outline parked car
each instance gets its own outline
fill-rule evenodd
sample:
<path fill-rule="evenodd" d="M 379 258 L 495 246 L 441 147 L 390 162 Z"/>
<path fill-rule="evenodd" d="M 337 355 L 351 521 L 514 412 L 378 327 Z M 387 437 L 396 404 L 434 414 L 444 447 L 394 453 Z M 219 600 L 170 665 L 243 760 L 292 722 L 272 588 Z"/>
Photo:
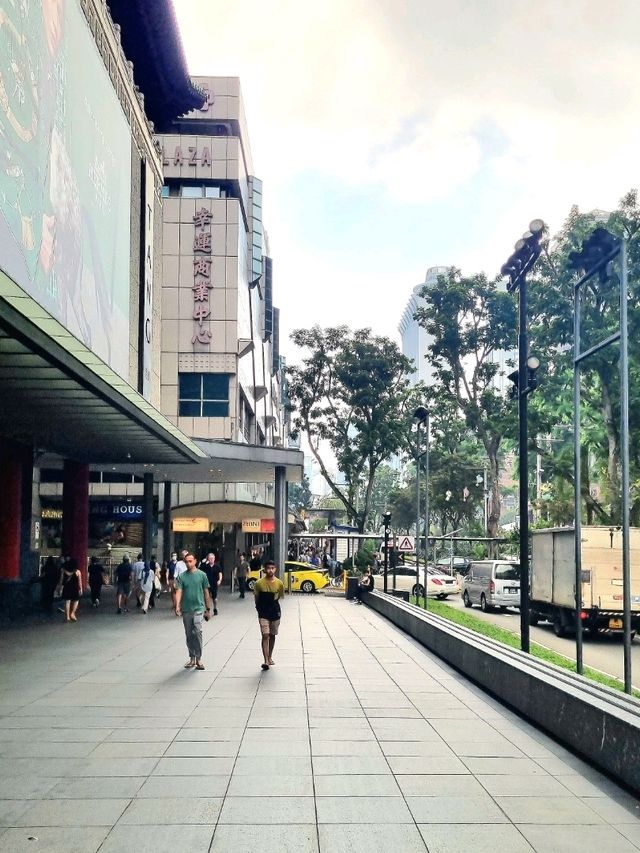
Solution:
<path fill-rule="evenodd" d="M 455 556 L 442 557 L 436 561 L 435 567 L 438 571 L 449 574 L 465 576 L 468 572 L 471 563 L 471 559 L 467 557 L 453 555 Z"/>
<path fill-rule="evenodd" d="M 288 560 L 285 564 L 285 573 L 282 579 L 286 589 L 288 589 L 289 573 L 291 573 L 291 590 L 312 593 L 329 585 L 330 577 L 328 570 L 313 567 L 306 563 Z M 247 586 L 252 592 L 256 581 L 261 575 L 261 570 L 251 570 L 247 576 Z"/>
<path fill-rule="evenodd" d="M 456 578 L 439 572 L 430 566 L 428 570 L 427 596 L 442 599 L 446 599 L 449 595 L 460 593 L 460 587 Z M 410 592 L 413 595 L 424 596 L 424 568 L 420 567 L 420 583 L 416 585 L 416 570 L 414 566 L 401 565 L 396 568 L 396 589 Z M 393 570 L 389 569 L 388 589 L 393 589 Z M 382 590 L 382 584 L 378 580 L 376 588 Z"/>
<path fill-rule="evenodd" d="M 518 562 L 502 560 L 473 561 L 463 583 L 463 601 L 466 607 L 471 607 L 477 603 L 483 611 L 496 607 L 503 609 L 510 607 L 519 607 L 520 601 L 520 567 Z"/>

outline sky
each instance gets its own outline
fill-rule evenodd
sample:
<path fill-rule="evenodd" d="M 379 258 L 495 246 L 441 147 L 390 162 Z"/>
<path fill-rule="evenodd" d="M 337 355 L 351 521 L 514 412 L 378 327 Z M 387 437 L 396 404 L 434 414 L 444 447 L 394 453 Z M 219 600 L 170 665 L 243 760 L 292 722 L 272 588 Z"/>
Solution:
<path fill-rule="evenodd" d="M 411 292 L 432 265 L 455 265 L 465 274 L 496 274 L 532 218 L 543 218 L 557 232 L 574 203 L 583 211 L 614 208 L 623 193 L 638 185 L 640 90 L 640 2 L 629 0 L 442 0 L 174 0 L 189 70 L 193 75 L 240 76 L 255 172 L 264 181 L 264 218 L 274 262 L 274 303 L 281 308 L 281 349 L 291 362 L 298 355 L 286 339 L 293 328 L 346 324 L 398 339 L 397 325 Z"/>

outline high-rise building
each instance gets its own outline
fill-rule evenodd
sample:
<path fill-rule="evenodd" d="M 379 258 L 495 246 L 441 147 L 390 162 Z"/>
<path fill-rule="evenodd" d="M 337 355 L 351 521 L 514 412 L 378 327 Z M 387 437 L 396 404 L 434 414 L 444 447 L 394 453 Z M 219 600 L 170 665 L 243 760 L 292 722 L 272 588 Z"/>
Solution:
<path fill-rule="evenodd" d="M 414 318 L 417 310 L 425 305 L 426 301 L 421 294 L 422 289 L 436 283 L 439 276 L 448 275 L 450 268 L 443 266 L 436 266 L 428 269 L 423 283 L 415 286 L 404 310 L 398 328 L 401 335 L 401 346 L 403 354 L 414 361 L 415 369 L 411 377 L 411 384 L 422 382 L 428 385 L 432 383 L 433 373 L 427 357 L 428 349 L 433 339 Z"/>

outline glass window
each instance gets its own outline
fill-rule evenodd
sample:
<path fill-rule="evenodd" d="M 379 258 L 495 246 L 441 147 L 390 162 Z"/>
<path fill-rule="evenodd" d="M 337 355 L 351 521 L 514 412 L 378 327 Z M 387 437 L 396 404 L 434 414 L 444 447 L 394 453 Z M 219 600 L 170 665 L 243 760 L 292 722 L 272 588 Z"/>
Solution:
<path fill-rule="evenodd" d="M 199 198 L 203 196 L 203 185 L 195 186 L 183 185 L 181 195 L 185 198 Z"/>
<path fill-rule="evenodd" d="M 520 580 L 520 565 L 501 564 L 497 564 L 495 574 L 496 579 L 505 580 Z"/>
<path fill-rule="evenodd" d="M 185 417 L 201 417 L 201 401 L 188 401 L 180 400 L 179 405 L 179 415 Z"/>
<path fill-rule="evenodd" d="M 229 383 L 229 376 L 226 374 L 203 374 L 203 399 L 219 401 L 222 400 L 228 401 Z"/>
<path fill-rule="evenodd" d="M 179 415 L 191 417 L 227 417 L 229 412 L 229 374 L 193 373 L 180 373 L 179 378 Z"/>
<path fill-rule="evenodd" d="M 201 400 L 201 374 L 197 373 L 179 373 L 179 397 L 181 400 L 186 399 L 194 400 L 193 399 Z"/>
<path fill-rule="evenodd" d="M 202 408 L 202 414 L 206 417 L 228 417 L 229 407 L 228 402 L 223 402 L 203 401 Z"/>
<path fill-rule="evenodd" d="M 221 198 L 221 191 L 220 187 L 210 186 L 205 186 L 205 196 L 208 198 Z"/>
<path fill-rule="evenodd" d="M 166 198 L 170 196 L 170 189 L 169 185 L 163 185 L 162 190 L 162 198 Z"/>

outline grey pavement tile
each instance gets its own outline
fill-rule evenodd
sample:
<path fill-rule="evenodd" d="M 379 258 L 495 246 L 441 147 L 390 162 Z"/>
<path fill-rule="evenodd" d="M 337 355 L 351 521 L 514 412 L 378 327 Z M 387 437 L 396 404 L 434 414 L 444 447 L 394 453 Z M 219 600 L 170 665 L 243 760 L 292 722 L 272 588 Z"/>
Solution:
<path fill-rule="evenodd" d="M 168 795 L 177 799 L 182 799 L 192 797 L 224 797 L 229 784 L 230 774 L 213 776 L 185 776 L 175 777 L 153 776 L 147 779 L 139 790 L 136 796 L 143 799 L 152 798 L 162 798 Z"/>
<path fill-rule="evenodd" d="M 215 825 L 222 806 L 223 798 L 198 797 L 196 792 L 191 797 L 181 798 L 169 797 L 153 799 L 134 799 L 120 819 L 119 825 L 159 825 L 198 824 Z"/>
<path fill-rule="evenodd" d="M 111 826 L 115 824 L 129 803 L 129 799 L 63 799 L 51 800 L 47 799 L 36 803 L 31 803 L 28 809 L 13 822 L 13 826 L 67 826 L 71 827 L 86 826 Z"/>
<path fill-rule="evenodd" d="M 611 798 L 602 796 L 598 797 L 588 797 L 582 798 L 582 802 L 603 818 L 606 822 L 611 823 L 617 826 L 624 824 L 631 824 L 640 825 L 640 801 L 628 795 L 624 796 L 621 791 L 618 802 Z"/>
<path fill-rule="evenodd" d="M 374 796 L 364 797 L 316 796 L 316 804 L 318 825 L 325 824 L 337 824 L 361 822 L 365 823 L 392 824 L 413 824 L 413 819 L 405 801 L 401 796 Z"/>
<path fill-rule="evenodd" d="M 600 824 L 604 823 L 603 819 L 592 809 L 585 805 L 578 797 L 550 797 L 523 796 L 519 797 L 496 797 L 495 801 L 514 824 L 565 824 L 577 825 Z"/>
<path fill-rule="evenodd" d="M 322 722 L 317 726 L 310 729 L 312 742 L 325 741 L 337 741 L 341 740 L 358 741 L 375 741 L 376 737 L 366 721 L 360 719 L 357 726 L 325 725 Z"/>
<path fill-rule="evenodd" d="M 554 777 L 547 774 L 517 775 L 512 773 L 507 776 L 503 774 L 491 775 L 477 775 L 478 782 L 493 796 L 554 796 L 558 797 L 574 795 Z"/>
<path fill-rule="evenodd" d="M 507 775 L 526 775 L 541 774 L 546 775 L 547 771 L 531 759 L 522 757 L 474 757 L 464 756 L 464 763 L 472 773 L 479 775 L 481 774 L 490 775 L 502 774 Z"/>
<path fill-rule="evenodd" d="M 290 742 L 280 741 L 273 743 L 266 739 L 262 742 L 258 741 L 243 742 L 239 750 L 238 755 L 244 757 L 258 756 L 263 757 L 269 756 L 284 757 L 308 757 L 311 753 L 311 748 L 308 741 L 300 740 L 295 740 Z"/>
<path fill-rule="evenodd" d="M 65 853 L 96 853 L 103 842 L 109 831 L 109 827 L 25 827 L 6 830 L 0 837 L 0 852 L 5 853 Z M 37 837 L 37 842 L 32 840 Z"/>
<path fill-rule="evenodd" d="M 430 853 L 460 853 L 465 850 L 471 853 L 495 853 L 498 849 L 508 853 L 530 853 L 533 849 L 516 827 L 506 824 L 491 825 L 480 823 L 481 815 L 476 825 L 462 824 L 440 824 L 418 825 Z M 558 853 L 563 847 L 549 848 L 549 852 Z"/>
<path fill-rule="evenodd" d="M 627 796 L 621 788 L 614 782 L 606 777 L 602 776 L 600 778 L 588 779 L 580 775 L 574 774 L 555 777 L 563 786 L 572 793 L 581 798 L 611 796 L 614 800 L 622 794 L 623 798 Z"/>
<path fill-rule="evenodd" d="M 617 829 L 624 838 L 630 841 L 640 849 L 640 827 L 635 824 L 621 824 Z"/>
<path fill-rule="evenodd" d="M 288 728 L 274 728 L 269 730 L 268 737 L 271 742 L 283 741 L 288 742 L 294 740 L 300 740 L 309 743 L 309 728 L 297 727 Z M 243 743 L 261 741 L 265 741 L 265 735 L 263 731 L 259 729 L 247 729 L 243 739 Z"/>
<path fill-rule="evenodd" d="M 72 767 L 66 775 L 77 776 L 145 776 L 152 772 L 158 762 L 158 758 L 131 758 L 118 757 L 114 758 L 89 758 L 77 760 L 73 763 Z"/>
<path fill-rule="evenodd" d="M 314 796 L 313 779 L 311 775 L 281 775 L 277 773 L 272 775 L 267 781 L 264 774 L 260 773 L 254 776 L 246 775 L 232 775 L 227 795 L 231 797 L 239 797 L 244 796 L 253 797 L 307 796 Z M 287 771 L 286 763 L 281 769 Z"/>
<path fill-rule="evenodd" d="M 386 824 L 380 823 L 344 824 L 325 824 L 318 827 L 321 853 L 389 853 L 389 851 L 402 851 L 402 853 L 426 853 L 426 847 L 416 826 L 408 824 Z"/>
<path fill-rule="evenodd" d="M 236 742 L 214 741 L 174 741 L 164 752 L 164 757 L 236 757 L 240 745 Z"/>
<path fill-rule="evenodd" d="M 130 853 L 134 850 L 138 853 L 176 853 L 176 851 L 189 851 L 189 853 L 207 853 L 213 834 L 214 826 L 197 824 L 189 825 L 166 825 L 152 826 L 146 825 L 136 826 L 120 823 L 112 829 L 100 850 L 100 853 Z"/>
<path fill-rule="evenodd" d="M 91 749 L 91 758 L 118 758 L 123 757 L 128 758 L 159 757 L 163 756 L 167 748 L 165 742 L 146 742 L 142 740 L 130 741 L 123 742 L 111 741 L 99 744 Z"/>
<path fill-rule="evenodd" d="M 309 719 L 311 727 L 317 727 L 326 724 L 341 724 L 337 721 L 347 719 L 362 719 L 363 715 L 363 709 L 359 706 L 345 708 L 339 708 L 335 707 L 329 708 L 315 708 L 309 707 Z"/>
<path fill-rule="evenodd" d="M 271 778 L 274 773 L 274 759 L 270 756 L 255 756 L 245 755 L 237 757 L 233 770 L 234 776 L 247 775 L 247 776 L 262 775 Z M 285 767 L 288 775 L 299 776 L 308 776 L 312 773 L 310 756 L 292 756 L 286 758 L 286 765 L 283 761 L 279 763 L 279 772 L 283 771 Z"/>
<path fill-rule="evenodd" d="M 441 737 L 432 727 L 430 723 L 425 720 L 401 720 L 371 719 L 369 722 L 376 736 L 379 740 L 420 741 L 435 740 L 440 741 Z"/>
<path fill-rule="evenodd" d="M 405 799 L 417 824 L 439 823 L 444 824 L 477 824 L 481 822 L 493 824 L 509 823 L 508 819 L 492 799 L 488 796 L 412 796 Z"/>
<path fill-rule="evenodd" d="M 174 758 L 161 758 L 153 770 L 153 776 L 170 776 L 223 775 L 232 772 L 234 761 L 233 757 L 176 757 Z"/>
<path fill-rule="evenodd" d="M 496 737 L 492 739 L 465 741 L 448 741 L 457 754 L 461 757 L 490 757 L 513 758 L 525 758 L 523 754 L 517 747 L 506 740 Z"/>
<path fill-rule="evenodd" d="M 7 827 L 20 825 L 19 820 L 23 814 L 27 812 L 34 804 L 33 800 L 6 799 L 0 801 L 0 827 Z"/>
<path fill-rule="evenodd" d="M 314 821 L 308 824 L 280 825 L 218 825 L 213 838 L 210 853 L 278 853 L 318 853 L 317 829 Z M 252 817 L 248 813 L 247 820 Z"/>
<path fill-rule="evenodd" d="M 237 727 L 230 728 L 226 727 L 197 727 L 185 726 L 185 728 L 179 729 L 175 737 L 175 741 L 210 741 L 235 742 L 239 744 L 243 737 L 245 728 Z"/>
<path fill-rule="evenodd" d="M 325 796 L 342 797 L 361 797 L 365 796 L 382 797 L 396 797 L 402 795 L 395 778 L 390 772 L 386 774 L 348 775 L 344 774 L 336 775 L 319 775 L 315 777 L 315 793 L 317 797 Z"/>
<path fill-rule="evenodd" d="M 373 740 L 369 741 L 325 741 L 321 740 L 312 742 L 311 750 L 314 757 L 319 756 L 382 756 L 382 752 L 377 742 Z"/>
<path fill-rule="evenodd" d="M 55 777 L 46 777 L 34 775 L 28 776 L 15 776 L 11 775 L 0 778 L 0 799 L 17 799 L 22 800 L 35 799 L 39 799 L 56 786 L 61 780 Z"/>
<path fill-rule="evenodd" d="M 582 771 L 577 767 L 565 760 L 557 757 L 551 757 L 547 758 L 536 758 L 536 763 L 547 772 L 554 776 L 579 775 Z M 591 779 L 588 771 L 592 768 L 588 768 L 586 773 L 582 774 Z M 593 771 L 594 775 L 598 771 Z"/>
<path fill-rule="evenodd" d="M 537 853 L 557 853 L 560 849 L 564 853 L 617 853 L 637 853 L 637 848 L 612 827 L 605 826 L 519 825 L 518 829 Z"/>
<path fill-rule="evenodd" d="M 73 769 L 80 759 L 74 758 L 1 758 L 0 763 L 0 779 L 7 778 L 14 778 L 18 776 L 31 776 L 60 777 L 72 774 Z"/>
<path fill-rule="evenodd" d="M 104 743 L 115 742 L 138 742 L 142 741 L 150 743 L 164 743 L 168 745 L 176 736 L 181 730 L 179 727 L 165 728 L 161 718 L 159 727 L 155 726 L 149 727 L 143 734 L 136 730 L 127 730 L 119 729 L 111 730 L 106 738 L 102 739 Z"/>
<path fill-rule="evenodd" d="M 381 741 L 380 746 L 385 755 L 390 756 L 403 756 L 410 757 L 433 756 L 455 756 L 454 751 L 442 740 L 435 741 Z"/>
<path fill-rule="evenodd" d="M 369 719 L 420 719 L 423 717 L 418 710 L 412 707 L 406 708 L 378 708 L 368 707 L 364 709 L 365 716 Z"/>
<path fill-rule="evenodd" d="M 245 797 L 232 797 L 226 796 L 219 819 L 219 824 L 245 824 L 251 822 L 258 824 L 306 824 L 315 823 L 316 818 L 314 798 L 298 796 L 288 797 L 281 797 L 274 799 L 255 797 L 248 803 Z"/>
<path fill-rule="evenodd" d="M 60 781 L 46 793 L 46 799 L 129 799 L 135 796 L 145 781 L 146 777 L 132 777 L 128 776 L 118 777 L 110 777 L 81 777 L 77 778 L 69 777 Z"/>
<path fill-rule="evenodd" d="M 477 780 L 471 775 L 450 775 L 444 774 L 422 775 L 406 775 L 400 774 L 395 777 L 404 796 L 457 796 L 462 797 L 485 796 L 487 792 Z"/>
<path fill-rule="evenodd" d="M 428 775 L 439 774 L 469 774 L 469 770 L 454 754 L 442 756 L 421 756 L 417 757 L 405 756 L 388 756 L 387 759 L 392 771 L 396 774 L 417 775 L 424 774 Z"/>
<path fill-rule="evenodd" d="M 71 740 L 64 742 L 59 742 L 38 739 L 37 741 L 24 741 L 20 738 L 17 742 L 0 744 L 0 756 L 4 758 L 63 758 L 84 757 L 89 755 L 96 747 L 95 742 L 75 742 Z"/>
<path fill-rule="evenodd" d="M 343 774 L 350 775 L 389 774 L 389 766 L 386 760 L 381 756 L 314 756 L 313 761 L 313 776 Z"/>

